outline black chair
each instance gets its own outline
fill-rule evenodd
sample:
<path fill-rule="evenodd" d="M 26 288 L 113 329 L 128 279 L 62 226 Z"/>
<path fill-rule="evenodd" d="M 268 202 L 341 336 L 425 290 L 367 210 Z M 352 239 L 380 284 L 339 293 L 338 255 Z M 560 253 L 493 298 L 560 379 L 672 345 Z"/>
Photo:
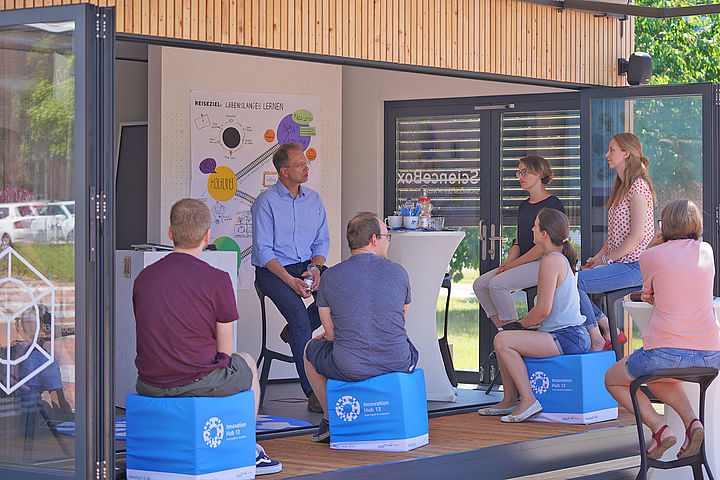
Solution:
<path fill-rule="evenodd" d="M 34 391 L 21 395 L 23 407 L 25 411 L 25 437 L 23 453 L 23 460 L 26 462 L 32 462 L 32 457 L 33 447 L 36 441 L 35 438 L 37 415 L 39 413 L 44 421 L 46 426 L 65 455 L 67 456 L 72 454 L 72 448 L 66 445 L 62 435 L 58 431 L 56 426 L 58 422 L 52 420 L 41 398 L 41 392 Z"/>
<path fill-rule="evenodd" d="M 534 286 L 523 289 L 526 294 L 526 299 L 528 312 L 534 307 L 537 294 L 537 286 Z M 491 392 L 493 387 L 498 384 L 501 380 L 500 378 L 499 367 L 496 367 L 495 374 L 492 379 L 490 384 L 487 388 L 485 392 L 487 395 Z M 495 362 L 497 366 L 497 354 L 493 348 L 489 356 L 489 362 Z"/>
<path fill-rule="evenodd" d="M 449 273 L 446 273 L 441 284 L 441 288 L 447 288 L 447 298 L 445 308 L 443 335 L 440 339 L 438 339 L 440 351 L 447 376 L 453 387 L 458 387 L 458 382 L 456 376 L 453 362 L 448 343 L 447 336 L 448 325 L 449 307 L 451 295 L 451 278 Z"/>
<path fill-rule="evenodd" d="M 611 339 L 612 347 L 616 354 L 616 359 L 620 360 L 623 356 L 622 348 L 618 340 L 617 327 L 617 313 L 616 302 L 630 294 L 641 289 L 641 287 L 636 286 L 634 287 L 628 287 L 603 293 L 605 305 L 605 312 L 608 318 L 610 338 Z"/>
<path fill-rule="evenodd" d="M 260 354 L 257 360 L 257 367 L 259 368 L 262 361 L 262 367 L 259 379 L 261 394 L 259 403 L 262 405 L 264 398 L 267 382 L 272 361 L 275 360 L 294 364 L 294 358 L 291 356 L 274 351 L 267 348 L 267 339 L 265 294 L 260 289 L 256 282 L 255 289 L 260 301 L 262 326 L 261 345 L 261 349 Z"/>
<path fill-rule="evenodd" d="M 705 450 L 705 441 L 696 455 L 680 459 L 669 461 L 656 460 L 647 458 L 643 425 L 638 408 L 637 391 L 641 385 L 658 379 L 671 378 L 688 382 L 698 383 L 700 387 L 699 412 L 699 420 L 704 426 L 705 418 L 705 402 L 707 389 L 718 374 L 718 370 L 711 368 L 682 368 L 676 369 L 659 370 L 649 375 L 638 377 L 630 384 L 630 392 L 632 400 L 639 439 L 641 464 L 636 480 L 646 480 L 648 468 L 670 469 L 685 466 L 692 466 L 694 480 L 703 480 L 702 466 L 704 465 L 708 478 L 713 480 L 713 476 L 710 470 Z"/>

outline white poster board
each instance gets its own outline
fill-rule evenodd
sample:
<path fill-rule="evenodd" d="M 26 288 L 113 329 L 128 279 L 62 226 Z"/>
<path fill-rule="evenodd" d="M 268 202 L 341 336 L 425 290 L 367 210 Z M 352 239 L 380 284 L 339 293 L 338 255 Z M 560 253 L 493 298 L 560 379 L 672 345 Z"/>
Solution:
<path fill-rule="evenodd" d="M 290 142 L 302 145 L 311 168 L 316 161 L 322 161 L 322 152 L 318 151 L 318 117 L 320 98 L 316 96 L 238 92 L 218 92 L 193 90 L 190 95 L 191 147 L 191 196 L 207 203 L 212 215 L 211 240 L 219 250 L 238 252 L 238 289 L 251 289 L 254 281 L 254 268 L 251 264 L 252 223 L 250 207 L 260 193 L 277 181 L 277 173 L 272 164 L 272 155 L 281 144 Z M 311 173 L 307 186 L 316 190 L 317 177 Z"/>

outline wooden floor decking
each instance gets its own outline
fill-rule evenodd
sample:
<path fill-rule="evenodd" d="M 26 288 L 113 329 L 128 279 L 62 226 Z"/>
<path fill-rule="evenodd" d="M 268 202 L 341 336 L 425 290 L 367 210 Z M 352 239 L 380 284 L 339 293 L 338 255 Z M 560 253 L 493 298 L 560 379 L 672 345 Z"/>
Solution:
<path fill-rule="evenodd" d="M 309 435 L 305 435 L 260 441 L 270 457 L 283 463 L 283 471 L 278 474 L 263 476 L 263 480 L 273 480 L 359 467 L 479 449 L 486 447 L 609 428 L 634 425 L 634 417 L 628 412 L 622 409 L 617 420 L 588 425 L 573 425 L 538 422 L 526 422 L 519 424 L 509 424 L 501 423 L 498 417 L 482 417 L 474 413 L 452 415 L 430 419 L 430 444 L 406 453 L 337 450 L 330 449 L 329 445 L 312 443 Z"/>

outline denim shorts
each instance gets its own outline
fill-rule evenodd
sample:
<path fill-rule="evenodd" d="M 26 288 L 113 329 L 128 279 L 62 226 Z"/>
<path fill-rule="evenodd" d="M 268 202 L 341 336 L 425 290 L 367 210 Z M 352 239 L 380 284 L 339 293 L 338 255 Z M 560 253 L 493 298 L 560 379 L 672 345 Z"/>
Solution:
<path fill-rule="evenodd" d="M 552 336 L 561 355 L 570 354 L 576 354 L 587 353 L 590 348 L 591 342 L 589 334 L 584 325 L 578 325 L 563 328 L 548 333 Z"/>
<path fill-rule="evenodd" d="M 633 352 L 627 359 L 626 368 L 628 375 L 634 378 L 650 374 L 658 370 L 677 368 L 706 367 L 720 369 L 720 351 L 711 351 L 670 348 L 667 347 L 645 350 L 641 347 Z"/>

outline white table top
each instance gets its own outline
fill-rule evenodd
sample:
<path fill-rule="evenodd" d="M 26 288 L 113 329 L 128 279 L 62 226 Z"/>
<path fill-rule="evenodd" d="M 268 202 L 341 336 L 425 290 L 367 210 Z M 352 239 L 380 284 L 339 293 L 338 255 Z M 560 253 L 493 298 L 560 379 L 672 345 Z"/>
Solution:
<path fill-rule="evenodd" d="M 633 321 L 642 334 L 648 323 L 650 318 L 650 314 L 654 306 L 646 302 L 624 301 L 623 304 L 624 309 L 629 313 Z M 720 297 L 716 297 L 713 301 L 716 314 L 720 319 Z"/>

